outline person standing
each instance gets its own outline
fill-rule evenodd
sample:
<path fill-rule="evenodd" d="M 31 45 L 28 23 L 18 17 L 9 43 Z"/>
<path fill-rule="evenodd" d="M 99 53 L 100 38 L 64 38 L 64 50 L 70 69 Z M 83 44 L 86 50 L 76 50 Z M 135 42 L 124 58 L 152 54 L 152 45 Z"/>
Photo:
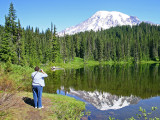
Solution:
<path fill-rule="evenodd" d="M 43 88 L 45 85 L 44 78 L 49 76 L 41 69 L 40 70 L 38 66 L 35 67 L 35 73 L 34 71 L 31 75 L 32 79 L 32 89 L 33 93 L 34 103 L 35 106 L 33 107 L 38 108 L 40 109 L 43 108 L 42 103 L 42 96 Z"/>

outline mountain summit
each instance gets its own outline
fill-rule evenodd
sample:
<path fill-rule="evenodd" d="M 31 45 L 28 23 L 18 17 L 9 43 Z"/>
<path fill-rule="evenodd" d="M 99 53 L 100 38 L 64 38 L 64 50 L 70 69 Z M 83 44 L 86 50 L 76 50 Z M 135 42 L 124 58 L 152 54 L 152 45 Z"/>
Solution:
<path fill-rule="evenodd" d="M 60 35 L 58 36 L 63 36 L 65 34 L 71 35 L 77 33 L 87 31 L 94 30 L 92 31 L 97 31 L 103 29 L 108 29 L 112 27 L 126 25 L 131 25 L 129 26 L 140 24 L 141 22 L 138 18 L 133 16 L 129 16 L 123 13 L 114 11 L 108 12 L 110 11 L 99 11 L 97 12 L 92 16 L 90 18 L 79 24 L 78 25 L 67 28 L 64 30 L 58 33 Z"/>

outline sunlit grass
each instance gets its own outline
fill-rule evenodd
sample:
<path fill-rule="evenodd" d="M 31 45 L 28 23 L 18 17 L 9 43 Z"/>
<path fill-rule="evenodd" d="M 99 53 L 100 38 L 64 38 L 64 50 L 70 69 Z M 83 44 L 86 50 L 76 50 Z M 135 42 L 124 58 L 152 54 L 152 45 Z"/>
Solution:
<path fill-rule="evenodd" d="M 80 119 L 80 116 L 81 118 L 83 114 L 82 113 L 83 110 L 85 110 L 85 103 L 81 101 L 79 101 L 73 98 L 61 95 L 54 94 L 50 94 L 44 93 L 44 95 L 43 93 L 44 97 L 50 98 L 53 103 L 52 107 L 54 112 L 56 113 L 58 119 L 76 119 L 76 118 Z"/>
<path fill-rule="evenodd" d="M 74 68 L 75 69 L 81 68 L 85 66 L 89 66 L 102 65 L 106 65 L 104 64 L 108 65 L 121 64 L 136 64 L 131 61 L 111 61 L 113 60 L 107 61 L 97 61 L 89 60 L 85 61 L 85 60 L 81 58 L 75 57 L 73 61 L 68 62 L 64 63 L 63 62 L 59 63 L 54 63 L 50 64 L 50 66 L 54 66 L 59 67 L 66 69 Z M 147 64 L 160 63 L 159 61 L 153 61 L 149 60 L 151 61 L 141 61 L 135 62 L 138 64 Z"/>
<path fill-rule="evenodd" d="M 83 112 L 85 109 L 85 103 L 81 101 L 79 101 L 74 98 L 73 98 L 66 96 L 56 94 L 52 94 L 44 93 L 42 94 L 43 98 L 49 98 L 51 100 L 52 104 L 51 103 L 51 108 L 50 108 L 53 113 L 48 115 L 47 118 L 48 120 L 48 118 L 53 119 L 59 119 L 63 120 L 65 119 L 70 120 L 70 119 L 72 120 L 77 118 L 77 120 L 78 120 L 82 117 L 83 113 Z M 32 93 L 30 92 L 22 92 L 18 94 L 21 96 L 26 96 L 27 94 L 27 97 L 32 98 Z M 48 113 L 43 113 L 46 114 Z"/>

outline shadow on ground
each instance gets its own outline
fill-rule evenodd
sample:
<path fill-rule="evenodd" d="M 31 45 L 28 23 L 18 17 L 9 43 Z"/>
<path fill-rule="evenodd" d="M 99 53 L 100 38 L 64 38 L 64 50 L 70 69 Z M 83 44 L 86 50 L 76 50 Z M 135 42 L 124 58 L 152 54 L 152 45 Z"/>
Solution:
<path fill-rule="evenodd" d="M 22 98 L 25 103 L 29 105 L 34 107 L 34 100 L 28 97 L 24 97 Z"/>

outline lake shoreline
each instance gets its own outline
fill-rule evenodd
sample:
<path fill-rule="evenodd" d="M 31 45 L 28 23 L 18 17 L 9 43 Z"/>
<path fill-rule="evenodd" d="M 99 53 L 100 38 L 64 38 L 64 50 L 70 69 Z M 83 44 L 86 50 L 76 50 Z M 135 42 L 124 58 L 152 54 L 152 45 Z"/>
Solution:
<path fill-rule="evenodd" d="M 159 64 L 160 62 L 160 61 L 150 61 L 152 60 L 148 61 L 144 61 L 134 62 L 136 63 L 129 61 L 130 62 L 122 61 L 100 61 L 102 62 L 89 60 L 88 61 L 84 61 L 84 59 L 76 57 L 75 58 L 73 61 L 65 63 L 59 63 L 53 62 L 55 63 L 50 63 L 49 67 L 50 65 L 50 67 L 53 66 L 58 66 L 65 69 L 72 68 L 76 69 L 81 68 L 85 66 L 89 66 L 104 65 L 113 65 L 118 64 L 116 65 L 131 64 Z"/>

